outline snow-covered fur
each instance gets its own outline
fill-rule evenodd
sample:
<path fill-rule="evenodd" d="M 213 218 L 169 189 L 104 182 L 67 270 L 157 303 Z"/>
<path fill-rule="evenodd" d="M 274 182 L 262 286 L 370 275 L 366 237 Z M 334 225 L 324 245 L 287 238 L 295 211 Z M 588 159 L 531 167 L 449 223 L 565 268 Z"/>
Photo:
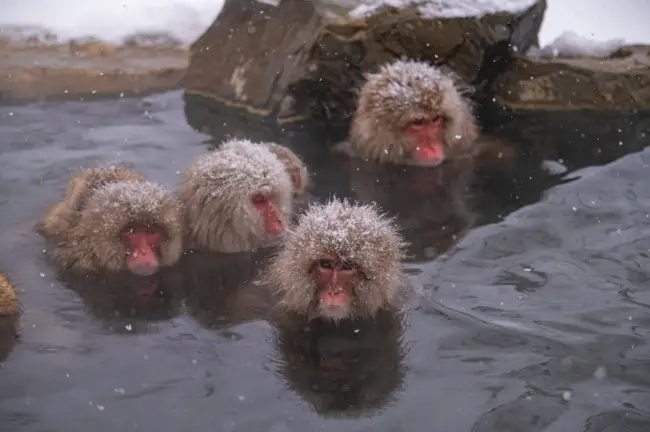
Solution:
<path fill-rule="evenodd" d="M 95 190 L 103 185 L 111 182 L 124 181 L 146 181 L 141 175 L 122 166 L 117 165 L 84 170 L 78 175 L 71 180 L 68 186 L 66 195 L 63 201 L 53 204 L 48 211 L 45 217 L 38 227 L 39 231 L 44 235 L 48 237 L 56 237 L 63 234 L 77 222 L 81 211 L 84 207 L 86 202 Z"/>
<path fill-rule="evenodd" d="M 309 314 L 316 297 L 317 288 L 310 272 L 314 264 L 324 256 L 333 255 L 356 264 L 363 276 L 354 293 L 353 308 L 355 316 L 374 317 L 378 311 L 395 306 L 404 283 L 402 269 L 405 243 L 391 220 L 380 214 L 375 205 L 356 205 L 346 201 L 332 200 L 325 204 L 312 204 L 299 219 L 296 227 L 289 232 L 281 250 L 273 259 L 268 269 L 267 278 L 278 290 L 280 305 L 285 310 L 299 314 Z"/>
<path fill-rule="evenodd" d="M 252 204 L 251 197 L 257 193 L 275 195 L 275 204 L 288 221 L 293 210 L 292 185 L 288 171 L 276 155 L 269 150 L 268 146 L 243 139 L 233 139 L 222 144 L 220 148 L 199 157 L 188 170 L 179 192 L 180 200 L 184 207 L 187 236 L 191 247 L 231 253 L 254 249 L 265 246 L 269 239 L 265 231 L 264 222 Z"/>
<path fill-rule="evenodd" d="M 120 238 L 120 234 L 129 224 L 154 225 L 163 229 L 163 240 L 159 248 L 161 266 L 169 266 L 177 262 L 182 253 L 182 215 L 177 202 L 162 186 L 146 180 L 138 174 L 124 168 L 110 167 L 87 170 L 71 181 L 66 198 L 52 208 L 40 226 L 41 233 L 57 241 L 53 253 L 55 260 L 65 267 L 87 270 L 97 270 L 120 271 L 126 269 L 127 248 Z"/>
<path fill-rule="evenodd" d="M 466 90 L 461 85 L 458 77 L 424 62 L 409 60 L 399 60 L 389 64 L 382 65 L 378 73 L 365 75 L 367 80 L 360 92 L 357 108 L 351 125 L 349 138 L 338 148 L 354 156 L 375 160 L 382 163 L 409 164 L 415 147 L 413 140 L 404 133 L 405 126 L 414 121 L 428 119 L 441 115 L 448 118 L 444 137 L 446 155 L 450 157 L 468 152 L 478 136 L 478 131 L 469 101 L 463 94 Z"/>

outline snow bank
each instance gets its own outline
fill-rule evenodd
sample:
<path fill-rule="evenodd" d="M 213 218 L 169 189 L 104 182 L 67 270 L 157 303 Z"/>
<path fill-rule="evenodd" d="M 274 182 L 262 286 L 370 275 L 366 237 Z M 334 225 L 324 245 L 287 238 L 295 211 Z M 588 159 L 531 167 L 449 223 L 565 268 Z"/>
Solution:
<path fill-rule="evenodd" d="M 625 39 L 617 39 L 601 42 L 590 39 L 579 35 L 574 32 L 570 31 L 563 33 L 552 42 L 541 49 L 533 49 L 528 54 L 532 56 L 553 57 L 607 57 L 626 43 Z"/>
<path fill-rule="evenodd" d="M 391 6 L 400 8 L 419 3 L 418 10 L 425 18 L 450 18 L 472 16 L 479 16 L 490 13 L 502 11 L 509 12 L 518 12 L 526 9 L 534 4 L 537 0 L 425 0 L 359 0 L 360 5 L 350 11 L 350 16 L 355 17 L 362 17 L 372 13 L 384 6 Z M 330 3 L 335 3 L 335 1 L 330 1 Z"/>
<path fill-rule="evenodd" d="M 87 1 L 65 0 L 2 0 L 2 11 L 0 15 L 0 27 L 4 27 L 4 33 L 20 31 L 12 26 L 34 26 L 27 32 L 39 33 L 38 28 L 46 29 L 61 40 L 93 36 L 106 41 L 120 43 L 124 38 L 139 33 L 163 33 L 178 39 L 187 44 L 193 42 L 214 20 L 223 7 L 223 0 L 179 0 L 175 1 L 155 0 L 97 0 Z"/>
<path fill-rule="evenodd" d="M 125 37 L 148 32 L 165 33 L 186 43 L 191 43 L 210 25 L 221 10 L 224 0 L 84 0 L 1 0 L 0 27 L 11 25 L 43 27 L 62 40 L 92 36 L 106 41 L 121 42 Z M 548 9 L 541 29 L 540 42 L 544 47 L 564 32 L 569 30 L 580 36 L 602 42 L 623 37 L 627 43 L 650 43 L 650 28 L 647 24 L 647 18 L 650 14 L 650 0 L 618 0 L 614 3 L 610 0 L 548 0 Z M 516 12 L 532 5 L 535 0 L 429 0 L 421 8 L 424 15 L 440 17 L 475 16 L 500 10 Z M 317 0 L 326 7 L 330 4 L 339 4 L 346 9 L 352 9 L 353 14 L 360 16 L 372 11 L 382 5 L 402 6 L 413 3 L 418 0 L 359 0 L 360 6 L 353 0 Z M 281 0 L 259 0 L 274 5 Z"/>

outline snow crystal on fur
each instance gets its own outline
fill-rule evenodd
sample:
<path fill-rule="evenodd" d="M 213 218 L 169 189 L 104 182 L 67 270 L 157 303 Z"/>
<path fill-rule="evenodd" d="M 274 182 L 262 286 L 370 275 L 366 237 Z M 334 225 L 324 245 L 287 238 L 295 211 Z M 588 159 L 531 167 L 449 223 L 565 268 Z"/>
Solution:
<path fill-rule="evenodd" d="M 260 247 L 264 241 L 266 236 L 262 219 L 251 203 L 251 198 L 254 193 L 274 194 L 280 211 L 288 215 L 292 213 L 292 184 L 288 173 L 281 161 L 266 146 L 243 139 L 233 139 L 222 144 L 220 148 L 198 158 L 188 171 L 180 192 L 181 200 L 185 208 L 189 233 L 193 240 L 194 246 L 225 252 L 235 252 Z"/>
<path fill-rule="evenodd" d="M 354 205 L 346 201 L 333 200 L 325 204 L 314 204 L 299 218 L 297 226 L 289 232 L 282 249 L 269 267 L 269 278 L 278 288 L 282 298 L 281 302 L 286 308 L 297 312 L 306 311 L 317 289 L 309 272 L 314 262 L 326 255 L 335 255 L 345 260 L 355 263 L 366 278 L 360 284 L 357 291 L 358 308 L 373 316 L 377 311 L 394 303 L 402 282 L 401 261 L 404 256 L 403 248 L 405 244 L 391 220 L 381 215 L 374 205 Z"/>

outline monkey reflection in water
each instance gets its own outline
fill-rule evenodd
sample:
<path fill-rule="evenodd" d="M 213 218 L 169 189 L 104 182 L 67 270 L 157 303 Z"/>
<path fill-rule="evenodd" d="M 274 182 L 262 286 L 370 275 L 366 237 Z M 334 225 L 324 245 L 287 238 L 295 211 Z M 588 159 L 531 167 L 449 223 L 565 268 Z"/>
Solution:
<path fill-rule="evenodd" d="M 12 350 L 19 336 L 18 329 L 18 323 L 20 315 L 20 306 L 13 286 L 6 275 L 0 271 L 0 363 L 4 362 L 8 357 Z"/>
<path fill-rule="evenodd" d="M 277 326 L 275 331 L 273 369 L 285 382 L 288 388 L 294 391 L 318 413 L 325 416 L 348 417 L 368 416 L 394 402 L 402 386 L 404 375 L 403 360 L 407 349 L 402 337 L 403 333 L 402 317 L 394 312 L 381 311 L 372 319 L 359 319 L 340 321 L 337 326 L 332 326 L 321 320 L 312 321 L 308 326 L 293 322 Z"/>
<path fill-rule="evenodd" d="M 78 294 L 91 314 L 114 331 L 120 333 L 136 333 L 150 331 L 153 323 L 168 320 L 180 314 L 183 295 L 182 276 L 176 267 L 162 269 L 155 274 L 147 276 L 139 276 L 127 271 L 111 273 L 102 273 L 74 270 L 59 270 L 57 275 L 60 282 Z"/>
<path fill-rule="evenodd" d="M 357 415 L 384 405 L 402 381 L 401 302 L 405 297 L 407 282 L 401 268 L 405 244 L 392 221 L 381 215 L 376 207 L 369 205 L 355 205 L 345 201 L 333 200 L 325 204 L 313 204 L 300 217 L 295 228 L 290 231 L 279 252 L 273 256 L 266 273 L 266 279 L 277 292 L 278 302 L 274 312 L 276 328 L 276 344 L 278 371 L 292 388 L 305 398 L 319 413 Z"/>
<path fill-rule="evenodd" d="M 436 169 L 385 165 L 353 159 L 349 161 L 352 192 L 356 198 L 363 202 L 376 202 L 389 216 L 394 216 L 403 236 L 409 244 L 405 262 L 414 263 L 432 260 L 452 247 L 472 228 L 478 216 L 471 208 L 472 197 L 469 188 L 474 177 L 474 165 L 472 160 L 449 161 Z"/>
<path fill-rule="evenodd" d="M 182 272 L 186 296 L 185 302 L 188 311 L 204 328 L 220 330 L 226 329 L 234 325 L 257 320 L 270 320 L 274 299 L 273 292 L 262 284 L 261 272 L 268 257 L 273 252 L 274 248 L 262 248 L 254 251 L 247 251 L 235 253 L 221 253 L 204 250 L 194 250 L 187 253 L 182 259 L 179 267 Z"/>

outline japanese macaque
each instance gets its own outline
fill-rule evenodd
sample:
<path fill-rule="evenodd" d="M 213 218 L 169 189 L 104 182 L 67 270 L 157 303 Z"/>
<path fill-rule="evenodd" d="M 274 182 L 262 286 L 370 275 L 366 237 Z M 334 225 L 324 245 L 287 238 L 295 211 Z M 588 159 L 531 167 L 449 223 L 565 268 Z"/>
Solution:
<path fill-rule="evenodd" d="M 444 71 L 427 63 L 410 60 L 400 60 L 382 66 L 377 74 L 367 74 L 367 80 L 360 91 L 357 108 L 352 120 L 348 139 L 334 148 L 338 151 L 353 156 L 382 163 L 436 167 L 446 160 L 480 153 L 484 150 L 478 145 L 479 129 L 476 124 L 470 101 L 465 95 L 468 90 L 452 72 Z"/>
<path fill-rule="evenodd" d="M 110 167 L 86 170 L 71 181 L 65 199 L 51 208 L 39 227 L 41 233 L 55 242 L 53 257 L 64 268 L 84 270 L 118 272 L 126 269 L 137 275 L 146 276 L 156 273 L 159 268 L 176 264 L 182 253 L 182 215 L 177 202 L 164 188 L 123 167 Z"/>
<path fill-rule="evenodd" d="M 20 306 L 13 286 L 5 274 L 0 271 L 0 362 L 3 362 L 8 356 L 12 350 L 18 336 L 18 331 L 17 327 L 20 314 Z"/>
<path fill-rule="evenodd" d="M 372 318 L 380 311 L 396 307 L 404 286 L 401 260 L 404 256 L 404 243 L 392 221 L 382 216 L 376 207 L 369 205 L 354 205 L 346 201 L 333 200 L 326 204 L 312 204 L 298 220 L 297 226 L 290 231 L 281 249 L 268 268 L 268 280 L 278 289 L 279 307 L 289 313 L 305 316 L 308 321 L 318 318 L 338 322 L 343 319 Z"/>
<path fill-rule="evenodd" d="M 271 312 L 275 301 L 272 290 L 263 284 L 261 273 L 264 265 L 272 249 L 268 248 L 236 253 L 220 253 L 208 251 L 190 251 L 181 259 L 179 268 L 182 270 L 186 295 L 185 302 L 188 312 L 204 327 L 210 329 L 224 329 L 234 325 L 257 320 L 268 320 L 272 318 Z"/>
<path fill-rule="evenodd" d="M 271 363 L 278 366 L 274 371 L 286 384 L 288 388 L 294 391 L 323 416 L 352 418 L 371 415 L 393 403 L 399 396 L 405 374 L 403 361 L 406 349 L 403 339 L 402 315 L 385 312 L 379 312 L 374 320 L 346 321 L 334 327 L 322 321 L 313 321 L 307 326 L 297 324 L 276 326 Z"/>
<path fill-rule="evenodd" d="M 184 208 L 189 247 L 231 253 L 266 247 L 282 238 L 293 210 L 293 189 L 290 176 L 284 165 L 266 145 L 254 143 L 248 140 L 234 139 L 224 143 L 217 149 L 198 158 L 189 169 L 179 191 L 179 196 Z"/>

